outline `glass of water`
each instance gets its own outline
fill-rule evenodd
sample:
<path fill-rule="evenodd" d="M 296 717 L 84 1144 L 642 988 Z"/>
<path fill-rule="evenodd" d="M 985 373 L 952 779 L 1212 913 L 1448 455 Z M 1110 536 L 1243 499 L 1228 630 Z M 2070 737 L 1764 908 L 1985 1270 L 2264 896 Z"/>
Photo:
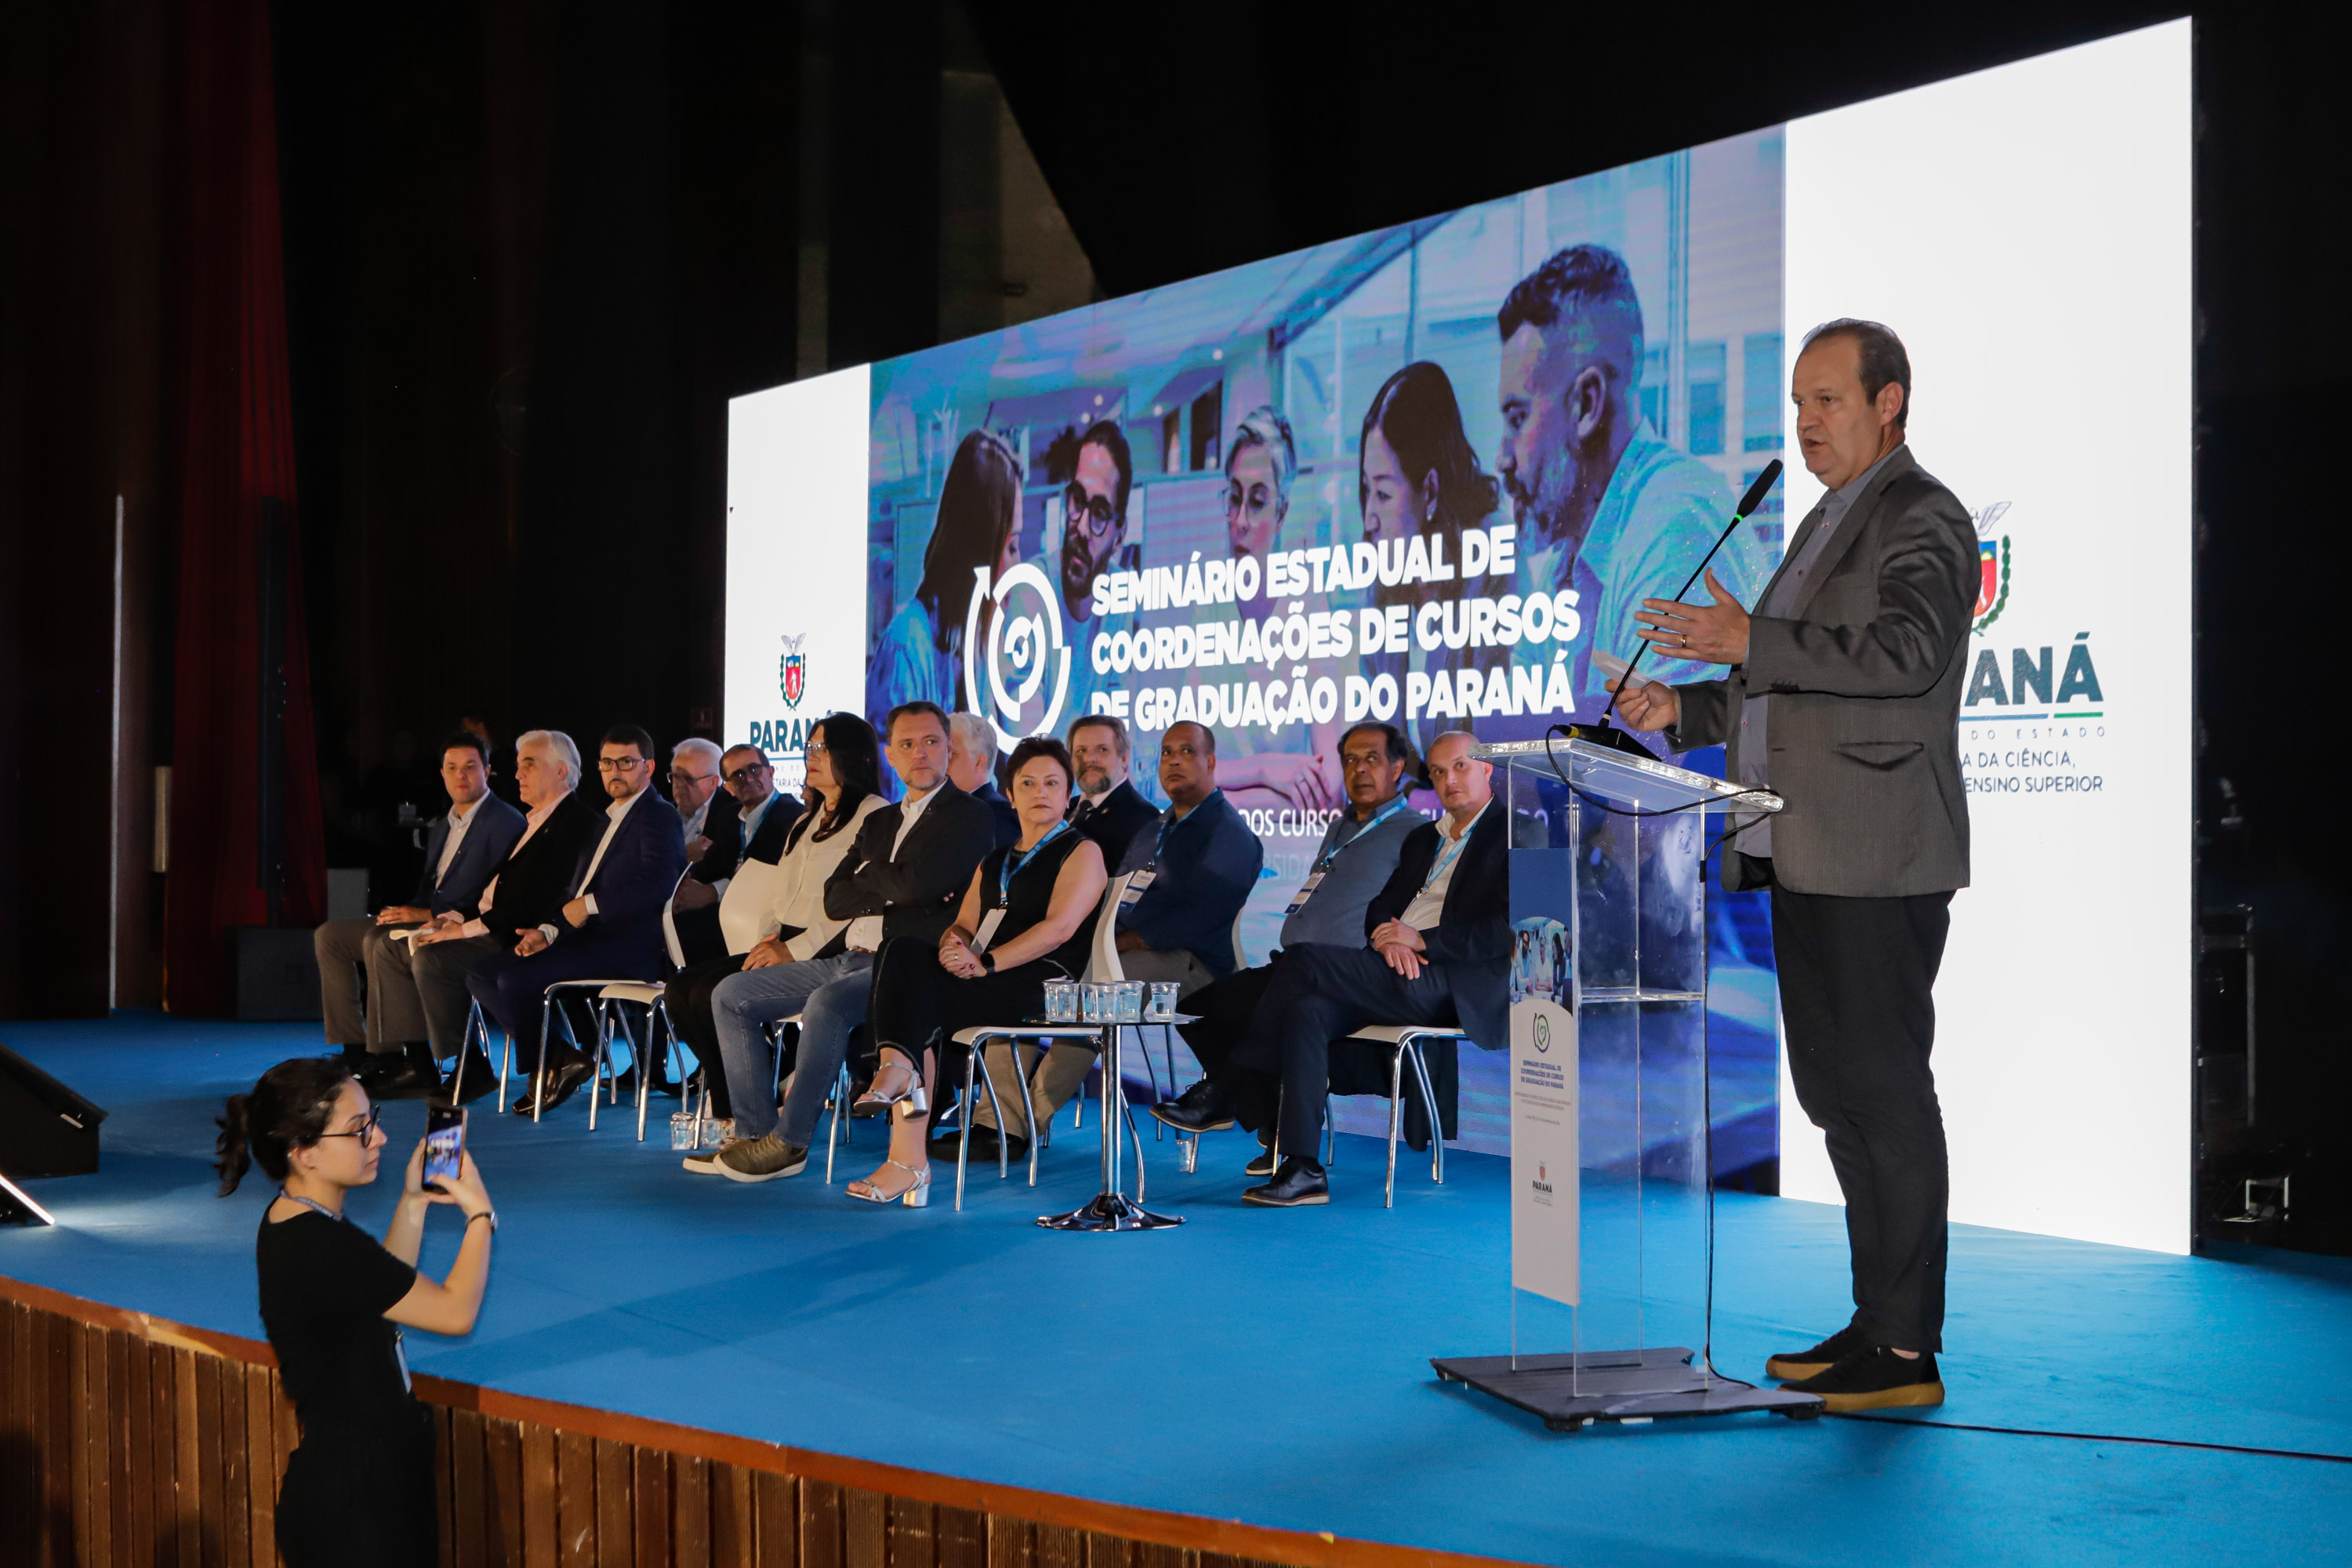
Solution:
<path fill-rule="evenodd" d="M 1160 1023 L 1172 1022 L 1177 1012 L 1179 984 L 1175 982 L 1150 982 L 1145 1017 L 1150 1021 Z"/>
<path fill-rule="evenodd" d="M 1068 979 L 1048 979 L 1044 984 L 1044 1003 L 1046 1020 L 1051 1023 L 1071 1023 L 1078 1020 L 1077 984 Z"/>
<path fill-rule="evenodd" d="M 1087 983 L 1081 987 L 1082 1012 L 1083 1021 L 1087 1024 L 1097 1024 L 1113 1021 L 1111 1015 L 1115 1013 L 1114 986 L 1102 983 Z"/>
<path fill-rule="evenodd" d="M 1139 1023 L 1142 1019 L 1147 984 L 1139 981 L 1123 981 L 1117 985 L 1117 1021 L 1123 1023 Z"/>

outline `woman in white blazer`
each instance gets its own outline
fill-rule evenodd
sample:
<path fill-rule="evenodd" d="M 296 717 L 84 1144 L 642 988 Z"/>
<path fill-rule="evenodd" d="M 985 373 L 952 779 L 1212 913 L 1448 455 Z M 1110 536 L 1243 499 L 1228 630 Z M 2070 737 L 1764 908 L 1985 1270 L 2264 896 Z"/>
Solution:
<path fill-rule="evenodd" d="M 781 858 L 772 863 L 747 858 L 734 872 L 719 908 L 719 922 L 733 962 L 696 966 L 672 980 L 667 1003 L 673 1026 L 699 1061 L 715 1069 L 719 1052 L 709 998 L 718 983 L 743 969 L 805 960 L 835 942 L 848 922 L 829 920 L 823 910 L 825 879 L 855 844 L 865 817 L 887 804 L 880 791 L 880 752 L 873 728 L 855 714 L 833 713 L 812 727 L 806 745 L 806 807 L 785 837 Z M 723 1072 L 707 1071 L 715 1116 L 731 1119 Z"/>

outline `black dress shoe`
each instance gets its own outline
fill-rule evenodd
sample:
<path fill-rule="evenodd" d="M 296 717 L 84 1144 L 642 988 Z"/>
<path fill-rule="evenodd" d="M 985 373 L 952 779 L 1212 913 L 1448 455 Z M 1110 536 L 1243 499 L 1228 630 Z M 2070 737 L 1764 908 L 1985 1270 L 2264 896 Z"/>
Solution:
<path fill-rule="evenodd" d="M 1271 1183 L 1244 1191 L 1244 1203 L 1264 1206 L 1297 1206 L 1326 1205 L 1329 1202 L 1328 1179 L 1324 1168 L 1312 1161 L 1296 1157 L 1286 1159 Z"/>
<path fill-rule="evenodd" d="M 375 1084 L 383 1079 L 398 1074 L 404 1063 L 401 1054 L 391 1052 L 370 1052 L 352 1068 L 353 1078 L 364 1088 L 372 1089 Z"/>
<path fill-rule="evenodd" d="M 582 1057 L 562 1062 L 543 1070 L 511 1108 L 514 1113 L 526 1116 L 532 1114 L 535 1090 L 541 1097 L 540 1110 L 543 1113 L 561 1106 L 594 1075 L 594 1064 L 588 1058 Z"/>
<path fill-rule="evenodd" d="M 497 1068 L 478 1047 L 468 1047 L 462 1059 L 462 1073 L 453 1070 L 447 1084 L 450 1088 L 457 1088 L 462 1075 L 462 1103 L 470 1103 L 496 1091 L 499 1082 Z"/>
<path fill-rule="evenodd" d="M 1928 1353 L 1907 1359 L 1885 1347 L 1866 1346 L 1853 1352 L 1816 1376 L 1783 1384 L 1785 1389 L 1820 1395 L 1830 1413 L 1849 1413 L 1879 1409 L 1941 1405 L 1945 1395 L 1935 1356 Z"/>
<path fill-rule="evenodd" d="M 1869 1338 L 1859 1327 L 1850 1324 L 1808 1350 L 1777 1353 L 1764 1363 L 1767 1376 L 1790 1381 L 1811 1377 L 1826 1371 L 1839 1361 L 1856 1351 L 1869 1347 Z"/>
<path fill-rule="evenodd" d="M 1162 1123 L 1181 1132 L 1196 1133 L 1230 1129 L 1235 1125 L 1232 1108 L 1212 1079 L 1203 1079 L 1185 1090 L 1177 1100 L 1150 1106 L 1150 1113 Z"/>
<path fill-rule="evenodd" d="M 445 1089 L 437 1068 L 428 1058 L 423 1066 L 413 1060 L 404 1060 L 393 1069 L 364 1085 L 373 1099 L 385 1100 L 431 1099 L 440 1095 Z"/>
<path fill-rule="evenodd" d="M 997 1157 L 1000 1135 L 996 1128 L 975 1125 L 971 1133 L 968 1155 L 969 1160 L 993 1160 Z M 958 1156 L 959 1136 L 951 1131 L 930 1141 L 927 1148 L 932 1159 L 951 1161 Z M 1028 1139 L 1015 1135 L 1005 1140 L 1005 1155 L 1008 1160 L 1018 1161 L 1027 1157 Z"/>

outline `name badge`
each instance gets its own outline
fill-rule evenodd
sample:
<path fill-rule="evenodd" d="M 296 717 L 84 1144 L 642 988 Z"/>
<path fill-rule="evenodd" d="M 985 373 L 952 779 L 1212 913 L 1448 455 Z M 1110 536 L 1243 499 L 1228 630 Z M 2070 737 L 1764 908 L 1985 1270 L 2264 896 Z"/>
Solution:
<path fill-rule="evenodd" d="M 1005 910 L 998 906 L 988 910 L 969 946 L 971 952 L 976 955 L 984 952 L 990 945 L 1004 917 Z"/>
<path fill-rule="evenodd" d="M 1306 905 L 1318 886 L 1324 878 L 1325 873 L 1318 871 L 1310 874 L 1302 884 L 1285 910 L 1286 918 L 1295 914 Z"/>
<path fill-rule="evenodd" d="M 1156 869 L 1148 867 L 1134 873 L 1121 900 L 1121 908 L 1131 908 L 1138 903 L 1145 891 L 1156 878 Z"/>

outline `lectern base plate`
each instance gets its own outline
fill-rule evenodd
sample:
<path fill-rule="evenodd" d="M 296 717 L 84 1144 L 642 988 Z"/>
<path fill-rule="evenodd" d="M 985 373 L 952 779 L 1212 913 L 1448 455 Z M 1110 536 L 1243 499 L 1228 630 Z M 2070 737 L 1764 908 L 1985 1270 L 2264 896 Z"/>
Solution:
<path fill-rule="evenodd" d="M 1657 1347 L 1636 1350 L 1534 1355 L 1507 1356 L 1432 1359 L 1440 1380 L 1462 1383 L 1540 1417 L 1551 1430 L 1575 1431 L 1593 1421 L 1633 1422 L 1766 1410 L 1795 1419 L 1811 1419 L 1822 1414 L 1822 1401 L 1816 1395 L 1756 1386 L 1701 1373 L 1692 1365 L 1693 1352 L 1684 1347 Z"/>

